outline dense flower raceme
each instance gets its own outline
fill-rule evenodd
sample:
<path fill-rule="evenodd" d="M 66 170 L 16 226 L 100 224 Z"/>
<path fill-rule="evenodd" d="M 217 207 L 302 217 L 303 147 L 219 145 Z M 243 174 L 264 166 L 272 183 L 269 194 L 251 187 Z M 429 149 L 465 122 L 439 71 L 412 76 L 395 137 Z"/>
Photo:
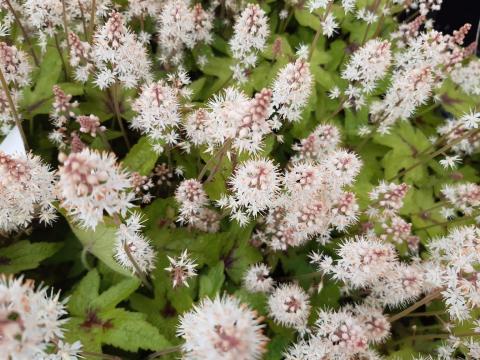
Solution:
<path fill-rule="evenodd" d="M 4 42 L 0 42 L 0 68 L 7 84 L 15 108 L 16 109 L 21 98 L 21 89 L 30 84 L 31 79 L 30 77 L 32 70 L 27 54 L 15 46 L 10 46 Z M 0 90 L 0 131 L 7 132 L 14 120 L 12 115 L 13 113 L 3 86 Z"/>
<path fill-rule="evenodd" d="M 172 63 L 177 65 L 182 62 L 185 48 L 193 48 L 197 43 L 201 42 L 210 43 L 212 38 L 211 34 L 211 30 L 213 26 L 213 16 L 211 10 L 204 10 L 200 3 L 195 4 L 192 8 L 189 0 L 170 0 L 164 4 L 158 19 L 159 44 L 161 48 L 161 60 L 165 63 Z"/>
<path fill-rule="evenodd" d="M 30 276 L 55 284 L 67 269 L 60 284 L 75 297 L 87 288 L 72 283 L 88 269 L 88 301 L 71 307 L 79 326 L 66 327 L 67 313 L 59 295 L 22 277 L 0 279 L 0 358 L 8 360 L 71 360 L 83 357 L 150 357 L 179 351 L 184 359 L 201 359 L 374 360 L 429 351 L 429 359 L 480 358 L 478 310 L 480 306 L 480 230 L 471 224 L 480 222 L 480 187 L 475 180 L 480 146 L 480 114 L 473 106 L 478 103 L 480 64 L 474 56 L 476 44 L 465 44 L 469 23 L 448 35 L 437 31 L 430 13 L 439 10 L 442 0 L 398 0 L 388 1 L 320 0 L 252 3 L 236 1 L 144 0 L 0 0 L 0 69 L 3 76 L 0 93 L 0 125 L 7 138 L 0 145 L 0 271 L 28 270 Z M 39 158 L 54 159 L 56 149 L 60 151 L 58 171 L 54 171 Z M 65 220 L 45 230 L 41 223 L 54 223 L 56 206 Z M 134 289 L 138 283 L 121 277 L 115 270 L 140 279 L 145 287 Z M 17 142 L 14 123 L 28 135 L 23 143 Z M 93 245 L 77 252 L 74 236 Z M 137 326 L 145 329 L 149 339 L 129 332 Z M 55 257 L 47 260 L 43 254 L 60 245 Z M 95 342 L 74 342 L 94 334 Z M 92 298 L 96 289 L 102 290 L 101 301 Z M 99 277 L 98 285 L 89 283 L 95 272 Z M 18 153 L 19 144 L 32 151 Z"/>
<path fill-rule="evenodd" d="M 204 299 L 189 312 L 180 317 L 180 323 L 177 333 L 186 341 L 182 346 L 184 359 L 237 359 L 241 360 L 260 359 L 265 350 L 267 339 L 263 334 L 261 320 L 256 313 L 241 303 L 238 299 L 228 296 L 214 298 L 214 300 Z"/>
<path fill-rule="evenodd" d="M 53 172 L 48 165 L 44 164 L 40 157 L 31 154 L 21 155 L 22 154 L 10 155 L 6 154 L 0 151 L 0 192 L 2 200 L 0 206 L 0 231 L 7 233 L 19 230 L 28 226 L 34 218 L 38 218 L 42 222 L 49 224 L 56 218 L 55 211 L 53 204 L 55 200 L 55 181 Z"/>
<path fill-rule="evenodd" d="M 162 153 L 163 145 L 173 145 L 177 143 L 177 136 L 175 130 L 180 120 L 179 109 L 179 100 L 175 89 L 160 81 L 143 87 L 140 96 L 133 104 L 133 108 L 138 114 L 132 121 L 131 127 L 147 134 L 155 149 Z"/>
<path fill-rule="evenodd" d="M 11 277 L 2 276 L 0 278 L 0 334 L 0 347 L 2 351 L 2 358 L 23 360 L 34 359 L 46 359 L 59 360 L 80 358 L 81 343 L 68 344 L 62 341 L 64 334 L 63 327 L 68 320 L 64 301 L 60 300 L 59 293 L 54 293 L 46 287 L 35 287 L 33 280 L 25 280 L 21 277 L 16 279 Z"/>
<path fill-rule="evenodd" d="M 248 69 L 254 66 L 257 60 L 257 52 L 263 51 L 266 45 L 266 41 L 269 35 L 269 31 L 267 19 L 265 12 L 256 4 L 248 4 L 237 20 L 234 27 L 234 33 L 229 43 L 232 51 L 233 57 L 238 63 L 232 68 L 235 79 L 241 82 L 246 82 L 247 80 L 245 73 Z"/>
<path fill-rule="evenodd" d="M 114 257 L 121 266 L 135 273 L 136 271 L 140 271 L 144 273 L 148 273 L 154 270 L 156 254 L 151 245 L 148 238 L 141 234 L 141 230 L 143 226 L 142 223 L 141 215 L 137 213 L 133 213 L 126 219 L 125 223 L 120 224 L 116 233 L 115 252 Z"/>
<path fill-rule="evenodd" d="M 150 79 L 150 61 L 145 47 L 139 42 L 134 34 L 126 26 L 123 16 L 119 13 L 115 11 L 111 13 L 109 18 L 105 25 L 99 28 L 95 34 L 95 41 L 92 48 L 91 54 L 95 68 L 95 83 L 100 89 L 105 89 L 113 85 L 117 82 L 121 83 L 127 88 L 132 88 L 138 85 L 141 81 Z"/>
<path fill-rule="evenodd" d="M 118 214 L 125 215 L 127 210 L 133 206 L 134 193 L 130 191 L 131 183 L 128 173 L 117 165 L 115 155 L 111 153 L 102 153 L 88 149 L 68 155 L 60 154 L 60 160 L 62 164 L 59 168 L 58 194 L 61 206 L 66 209 L 76 222 L 87 228 L 95 229 L 98 223 L 103 221 L 103 217 L 106 212 L 110 215 Z"/>

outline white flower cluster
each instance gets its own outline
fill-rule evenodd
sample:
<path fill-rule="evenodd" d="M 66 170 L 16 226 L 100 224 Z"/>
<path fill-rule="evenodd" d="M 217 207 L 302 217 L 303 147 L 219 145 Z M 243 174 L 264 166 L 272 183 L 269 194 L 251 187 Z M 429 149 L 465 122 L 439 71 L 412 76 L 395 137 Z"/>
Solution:
<path fill-rule="evenodd" d="M 232 209 L 232 217 L 241 223 L 247 223 L 250 217 L 265 213 L 263 225 L 258 228 L 255 236 L 275 250 L 285 250 L 291 246 L 300 246 L 310 239 L 317 237 L 321 241 L 326 241 L 332 228 L 342 231 L 357 220 L 358 207 L 355 195 L 342 188 L 352 184 L 361 167 L 361 162 L 355 154 L 337 147 L 339 140 L 338 130 L 331 125 L 325 124 L 316 128 L 312 134 L 293 147 L 297 152 L 289 169 L 281 177 L 271 161 L 259 160 L 251 160 L 244 166 L 238 168 L 231 182 L 233 194 L 221 200 L 220 205 Z"/>
<path fill-rule="evenodd" d="M 180 120 L 179 109 L 179 101 L 176 90 L 162 81 L 158 81 L 142 87 L 141 94 L 132 105 L 133 110 L 139 114 L 133 118 L 130 126 L 134 129 L 136 129 L 147 135 L 154 149 L 159 152 L 162 152 L 165 145 L 176 145 L 178 136 L 175 131 L 178 126 Z"/>
<path fill-rule="evenodd" d="M 30 84 L 31 79 L 30 77 L 32 69 L 26 53 L 18 49 L 14 46 L 10 46 L 4 42 L 0 42 L 0 68 L 7 83 L 15 108 L 16 109 L 11 109 L 3 86 L 0 90 L 0 131 L 7 132 L 14 120 L 12 116 L 12 112 L 17 111 L 17 105 L 21 98 L 21 88 L 22 88 Z"/>
<path fill-rule="evenodd" d="M 370 112 L 379 132 L 387 133 L 393 124 L 399 119 L 407 120 L 419 106 L 425 104 L 430 97 L 433 90 L 440 87 L 446 77 L 464 58 L 465 52 L 461 46 L 470 26 L 466 24 L 452 35 L 445 35 L 433 30 L 421 33 L 417 36 L 408 38 L 405 50 L 396 54 L 391 84 L 387 90 L 384 99 L 372 105 Z"/>
<path fill-rule="evenodd" d="M 190 49 L 200 42 L 210 43 L 212 39 L 211 30 L 213 26 L 213 16 L 212 11 L 205 11 L 199 2 L 192 8 L 189 0 L 170 0 L 163 5 L 158 21 L 158 39 L 161 50 L 161 61 L 167 64 L 172 63 L 178 66 L 182 61 L 185 47 Z"/>
<path fill-rule="evenodd" d="M 267 338 L 263 335 L 261 321 L 257 314 L 234 297 L 226 296 L 213 299 L 205 298 L 190 311 L 181 316 L 177 332 L 185 341 L 182 346 L 183 359 L 206 359 L 219 360 L 224 359 L 255 360 L 261 358 L 266 349 Z"/>
<path fill-rule="evenodd" d="M 414 263 L 408 264 L 399 261 L 394 247 L 373 236 L 351 238 L 343 243 L 337 251 L 339 259 L 335 264 L 330 256 L 314 256 L 314 261 L 318 263 L 320 269 L 326 273 L 331 274 L 333 278 L 343 282 L 348 287 L 353 289 L 360 288 L 370 289 L 370 302 L 381 308 L 388 306 L 394 307 L 405 304 L 417 298 L 428 289 L 425 279 L 425 271 L 422 271 L 420 266 Z"/>
<path fill-rule="evenodd" d="M 391 45 L 387 40 L 380 41 L 376 39 L 372 39 L 359 49 L 354 52 L 342 73 L 342 78 L 351 82 L 345 91 L 345 95 L 349 98 L 347 105 L 353 105 L 358 111 L 365 103 L 365 96 L 371 93 L 377 85 L 378 81 L 382 79 L 386 74 L 390 66 L 392 57 L 390 49 Z"/>
<path fill-rule="evenodd" d="M 156 254 L 148 238 L 147 238 L 140 232 L 143 226 L 141 216 L 138 212 L 133 212 L 126 220 L 124 224 L 120 224 L 116 233 L 115 250 L 114 257 L 121 266 L 135 273 L 136 271 L 140 271 L 143 273 L 150 273 L 155 267 L 155 260 Z"/>
<path fill-rule="evenodd" d="M 473 183 L 462 183 L 458 184 L 446 185 L 440 190 L 445 197 L 451 207 L 452 212 L 457 210 L 462 212 L 466 215 L 471 215 L 475 209 L 476 211 L 480 206 L 480 185 Z"/>
<path fill-rule="evenodd" d="M 55 200 L 55 181 L 54 174 L 49 167 L 43 163 L 40 157 L 31 154 L 23 155 L 10 155 L 0 152 L 0 196 L 2 200 L 0 203 L 0 231 L 7 233 L 20 230 L 28 226 L 34 218 L 38 218 L 42 222 L 49 224 L 56 218 L 55 211 L 53 204 Z"/>
<path fill-rule="evenodd" d="M 232 68 L 234 78 L 242 83 L 247 81 L 246 71 L 254 67 L 257 60 L 257 53 L 263 51 L 266 45 L 266 41 L 269 35 L 269 31 L 267 17 L 264 11 L 256 4 L 250 3 L 241 13 L 234 26 L 234 33 L 229 42 L 233 57 L 237 62 Z"/>
<path fill-rule="evenodd" d="M 60 360 L 69 359 L 73 360 L 81 358 L 80 354 L 81 346 L 80 342 L 69 344 L 62 341 L 64 334 L 63 325 L 69 320 L 65 317 L 66 313 L 64 302 L 59 299 L 59 293 L 55 294 L 45 287 L 35 287 L 33 280 L 25 280 L 21 277 L 16 279 L 1 275 L 0 280 L 0 341 L 1 355 L 3 359 L 27 360 L 31 359 Z M 51 353 L 52 347 L 56 352 Z"/>
<path fill-rule="evenodd" d="M 369 306 L 358 305 L 353 307 L 346 307 L 338 311 L 326 310 L 321 310 L 318 315 L 314 332 L 308 340 L 303 340 L 291 347 L 285 355 L 286 360 L 330 359 L 339 360 L 356 358 L 365 359 L 380 359 L 374 350 L 369 349 L 369 345 L 382 342 L 389 336 L 390 324 L 387 319 L 380 310 Z"/>
<path fill-rule="evenodd" d="M 189 256 L 187 250 L 184 250 L 179 257 L 173 258 L 167 255 L 170 265 L 164 269 L 171 274 L 173 288 L 184 285 L 189 288 L 188 279 L 197 275 L 196 270 L 197 265 Z"/>
<path fill-rule="evenodd" d="M 95 78 L 94 83 L 101 89 L 109 88 L 117 82 L 121 82 L 126 89 L 135 87 L 142 81 L 147 81 L 151 79 L 150 68 L 150 61 L 145 47 L 138 41 L 136 37 L 125 25 L 123 16 L 120 13 L 113 11 L 105 25 L 100 27 L 95 34 L 95 40 L 91 50 L 91 54 L 95 68 Z"/>
<path fill-rule="evenodd" d="M 448 235 L 437 239 L 429 243 L 429 248 L 432 262 L 428 264 L 428 279 L 433 285 L 442 289 L 441 293 L 447 308 L 448 312 L 452 318 L 460 321 L 471 319 L 473 314 L 472 309 L 477 310 L 480 306 L 480 271 L 477 269 L 480 264 L 480 254 L 478 250 L 480 247 L 480 229 L 473 226 L 466 226 L 453 229 Z"/>
<path fill-rule="evenodd" d="M 103 221 L 104 212 L 110 215 L 118 214 L 125 215 L 127 210 L 133 206 L 134 193 L 130 191 L 131 187 L 131 182 L 128 174 L 117 165 L 115 155 L 111 153 L 102 153 L 86 148 L 80 152 L 60 155 L 60 160 L 62 164 L 59 168 L 58 194 L 61 206 L 68 211 L 69 216 L 86 228 L 95 229 L 98 223 Z"/>
<path fill-rule="evenodd" d="M 455 68 L 451 73 L 451 78 L 455 83 L 459 85 L 464 92 L 471 95 L 480 95 L 480 60 L 474 59 L 465 65 L 461 67 Z"/>

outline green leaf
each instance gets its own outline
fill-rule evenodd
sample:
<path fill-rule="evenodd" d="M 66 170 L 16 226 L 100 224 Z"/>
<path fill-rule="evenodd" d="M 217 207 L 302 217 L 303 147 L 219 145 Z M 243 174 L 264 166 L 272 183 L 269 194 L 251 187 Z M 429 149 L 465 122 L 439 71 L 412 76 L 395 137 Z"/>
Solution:
<path fill-rule="evenodd" d="M 0 273 L 15 273 L 26 270 L 37 268 L 41 262 L 56 253 L 63 245 L 63 243 L 51 243 L 45 242 L 35 243 L 31 243 L 27 240 L 23 240 L 11 245 L 0 249 Z"/>
<path fill-rule="evenodd" d="M 295 18 L 302 26 L 309 27 L 314 30 L 317 31 L 321 25 L 318 17 L 308 11 L 308 10 L 296 8 L 294 13 L 295 17 Z"/>
<path fill-rule="evenodd" d="M 102 310 L 107 310 L 115 308 L 121 301 L 125 300 L 134 292 L 139 288 L 140 282 L 138 279 L 126 279 L 111 287 L 91 302 L 91 307 Z"/>
<path fill-rule="evenodd" d="M 20 104 L 21 108 L 26 110 L 23 115 L 25 118 L 29 119 L 38 114 L 48 114 L 51 109 L 51 105 L 53 97 L 53 86 L 58 83 L 62 70 L 62 64 L 56 48 L 52 46 L 49 46 L 41 62 L 39 70 L 35 79 L 35 85 L 33 89 L 29 88 L 25 88 L 23 92 L 23 96 Z"/>
<path fill-rule="evenodd" d="M 70 222 L 70 226 L 73 232 L 82 244 L 91 253 L 101 260 L 113 270 L 127 276 L 133 276 L 130 272 L 119 265 L 115 260 L 113 256 L 114 254 L 114 249 L 117 227 L 110 218 L 104 217 L 104 223 L 99 223 L 96 228 L 95 231 L 87 229 L 83 229 Z"/>
<path fill-rule="evenodd" d="M 87 274 L 80 282 L 75 288 L 68 302 L 68 307 L 69 311 L 72 315 L 83 316 L 89 308 L 92 301 L 98 296 L 100 283 L 100 277 L 97 270 L 95 269 Z"/>
<path fill-rule="evenodd" d="M 225 279 L 224 270 L 224 266 L 223 262 L 219 262 L 215 267 L 211 268 L 207 274 L 200 277 L 200 281 L 199 296 L 201 298 L 207 296 L 212 298 L 219 293 Z"/>
<path fill-rule="evenodd" d="M 159 332 L 157 328 L 147 322 L 145 314 L 129 312 L 122 309 L 114 309 L 102 314 L 104 320 L 109 319 L 110 326 L 105 330 L 102 339 L 103 343 L 118 347 L 127 351 L 136 352 L 141 348 L 156 351 L 172 346 Z"/>
<path fill-rule="evenodd" d="M 153 149 L 147 137 L 144 136 L 132 147 L 122 162 L 124 166 L 133 172 L 138 172 L 142 175 L 149 175 L 155 166 L 159 156 Z"/>

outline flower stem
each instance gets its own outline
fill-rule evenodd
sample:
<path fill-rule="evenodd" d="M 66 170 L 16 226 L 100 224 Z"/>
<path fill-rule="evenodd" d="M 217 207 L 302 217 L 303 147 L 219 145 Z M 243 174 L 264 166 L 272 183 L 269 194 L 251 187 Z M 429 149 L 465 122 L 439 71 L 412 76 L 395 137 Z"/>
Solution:
<path fill-rule="evenodd" d="M 95 22 L 96 6 L 96 0 L 92 0 L 91 5 L 90 23 L 89 26 L 89 37 L 90 41 L 88 42 L 92 43 L 93 42 L 95 26 Z"/>
<path fill-rule="evenodd" d="M 316 32 L 313 40 L 311 44 L 310 49 L 308 60 L 309 61 L 310 61 L 313 55 L 313 53 L 316 47 L 322 31 L 323 27 L 322 22 L 324 22 L 328 15 L 330 11 L 333 4 L 333 0 L 330 0 L 322 17 L 320 21 L 320 25 Z"/>
<path fill-rule="evenodd" d="M 410 171 L 427 162 L 459 143 L 463 140 L 480 132 L 480 129 L 472 129 L 462 136 L 445 145 L 436 151 L 432 153 L 428 154 L 426 158 L 420 161 L 405 169 L 392 178 L 387 181 L 392 181 L 397 179 L 403 176 Z"/>
<path fill-rule="evenodd" d="M 11 4 L 10 0 L 5 0 L 5 2 L 13 15 L 17 24 L 21 30 L 24 37 L 26 41 L 29 46 L 31 54 L 34 60 L 36 66 L 37 66 L 41 65 L 36 54 L 34 50 L 33 44 L 28 34 L 28 33 L 23 26 L 23 25 L 18 15 L 15 10 Z"/>
<path fill-rule="evenodd" d="M 92 268 L 89 263 L 88 260 L 88 255 L 89 251 L 87 247 L 85 246 L 84 246 L 81 253 L 81 261 L 83 265 L 88 271 L 92 270 Z"/>
<path fill-rule="evenodd" d="M 13 116 L 16 125 L 20 133 L 21 137 L 23 141 L 24 148 L 27 150 L 29 149 L 27 139 L 22 126 L 21 121 L 18 114 L 13 100 L 10 91 L 8 84 L 3 73 L 3 71 L 0 67 L 0 81 L 1 83 L 9 104 L 10 110 Z"/>
<path fill-rule="evenodd" d="M 472 215 L 461 217 L 455 219 L 449 220 L 443 221 L 445 222 L 440 222 L 429 225 L 414 229 L 416 231 L 424 230 L 439 226 L 444 226 L 448 225 L 452 223 L 467 221 L 475 219 L 479 214 L 475 214 L 473 215 Z"/>
<path fill-rule="evenodd" d="M 123 246 L 124 250 L 127 255 L 127 256 L 135 269 L 136 274 L 144 285 L 150 290 L 152 291 L 153 289 L 147 278 L 145 274 L 140 268 L 138 264 L 135 260 L 129 248 L 128 244 L 124 241 Z"/>
<path fill-rule="evenodd" d="M 118 96 L 119 98 L 119 94 L 118 90 L 119 90 L 118 82 L 117 82 L 110 88 L 110 92 L 113 104 L 115 116 L 120 128 L 123 137 L 128 149 L 132 148 L 131 147 L 126 130 L 123 123 L 122 119 L 120 106 Z"/>
<path fill-rule="evenodd" d="M 232 139 L 228 139 L 223 146 L 219 151 L 216 157 L 216 162 L 215 166 L 211 172 L 210 173 L 207 179 L 204 183 L 205 184 L 209 183 L 214 177 L 219 170 L 222 162 L 223 158 L 230 148 L 231 142 L 232 144 Z"/>
<path fill-rule="evenodd" d="M 57 34 L 54 35 L 55 45 L 59 54 L 59 56 L 61 60 L 64 72 L 65 80 L 68 81 L 68 72 L 67 65 L 64 58 L 62 53 L 62 49 L 61 49 Z"/>
<path fill-rule="evenodd" d="M 389 321 L 392 323 L 408 315 L 418 308 L 426 304 L 439 297 L 441 293 L 442 289 L 439 289 L 431 293 L 402 311 L 390 317 L 389 316 Z"/>
<path fill-rule="evenodd" d="M 158 351 L 154 353 L 153 353 L 146 358 L 146 360 L 151 360 L 156 359 L 164 355 L 180 351 L 181 349 L 181 345 L 180 345 Z"/>

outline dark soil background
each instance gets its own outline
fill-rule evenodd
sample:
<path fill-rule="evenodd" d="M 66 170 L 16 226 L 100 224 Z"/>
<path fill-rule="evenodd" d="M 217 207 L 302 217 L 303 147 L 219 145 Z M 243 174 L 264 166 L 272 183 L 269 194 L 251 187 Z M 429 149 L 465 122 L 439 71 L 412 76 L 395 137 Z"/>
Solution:
<path fill-rule="evenodd" d="M 440 11 L 432 13 L 432 17 L 435 21 L 435 28 L 445 33 L 452 33 L 453 30 L 457 29 L 467 22 L 472 24 L 472 28 L 465 41 L 466 46 L 467 45 L 476 40 L 480 17 L 480 0 L 444 0 Z M 480 55 L 480 47 L 477 46 L 477 55 Z"/>

